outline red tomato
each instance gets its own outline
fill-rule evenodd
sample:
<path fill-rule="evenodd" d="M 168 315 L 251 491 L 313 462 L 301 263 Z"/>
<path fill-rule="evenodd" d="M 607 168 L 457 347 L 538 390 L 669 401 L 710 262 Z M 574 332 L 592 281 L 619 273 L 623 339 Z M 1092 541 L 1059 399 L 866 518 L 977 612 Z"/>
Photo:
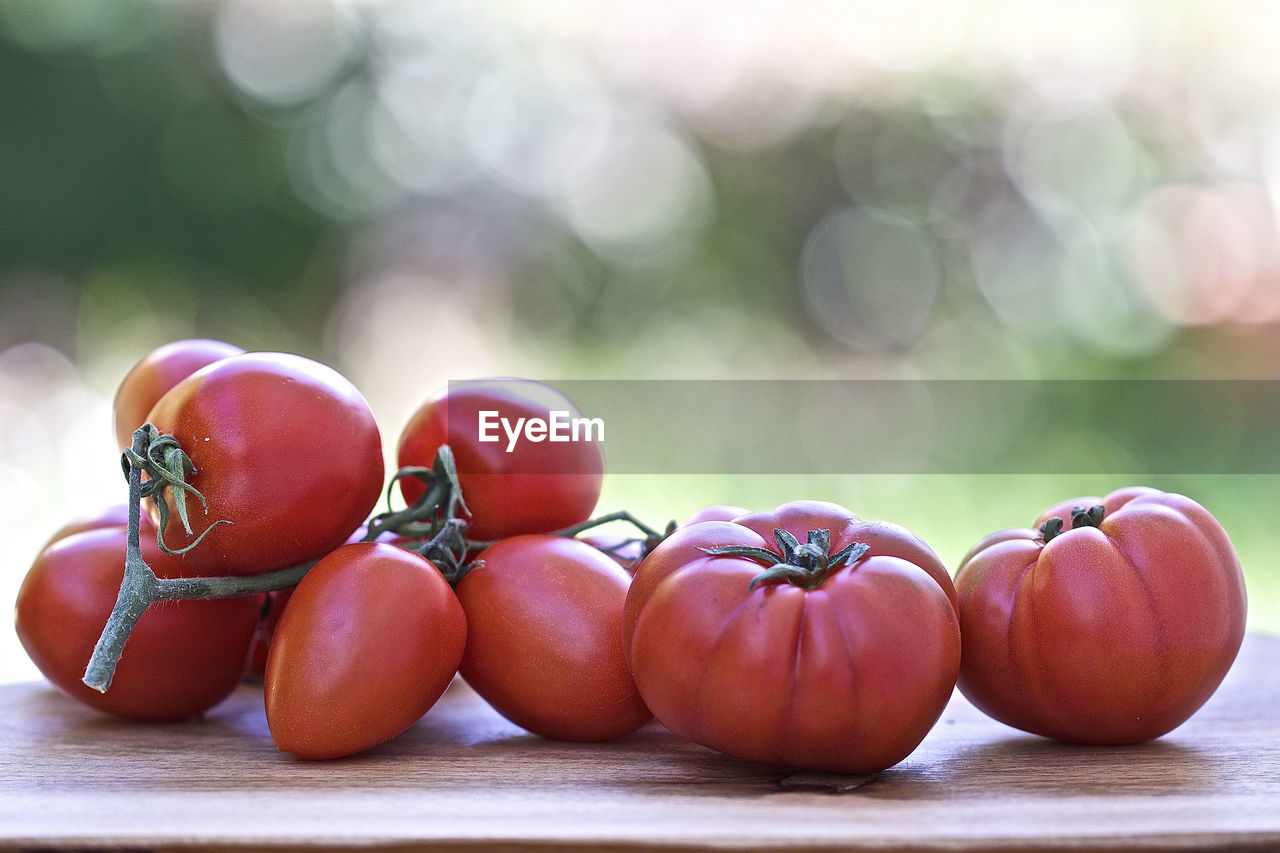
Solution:
<path fill-rule="evenodd" d="M 523 728 L 548 738 L 577 741 L 609 740 L 635 731 L 652 716 L 639 697 L 624 658 L 619 628 L 630 576 L 612 560 L 585 542 L 552 535 L 528 535 L 502 540 L 485 551 L 482 565 L 469 571 L 455 587 L 467 617 L 469 636 L 460 671 L 465 680 L 502 715 Z"/>
<path fill-rule="evenodd" d="M 831 503 L 800 501 L 731 521 L 708 521 L 681 528 L 655 549 L 638 569 L 625 607 L 624 634 L 637 687 L 658 720 L 678 735 L 739 758 L 771 764 L 848 773 L 874 773 L 901 761 L 916 747 L 937 720 L 952 692 L 960 659 L 960 636 L 950 579 L 935 554 L 919 538 L 894 524 L 862 521 L 847 510 Z M 783 560 L 778 530 L 791 534 L 806 547 L 796 553 L 796 579 L 759 580 L 769 566 L 760 558 L 705 552 L 727 546 L 763 550 Z M 857 542 L 868 548 L 823 572 L 820 563 Z"/>
<path fill-rule="evenodd" d="M 495 379 L 452 385 L 449 390 L 424 404 L 412 417 L 399 440 L 398 465 L 430 467 L 440 446 L 447 443 L 453 452 L 467 509 L 468 537 L 474 540 L 493 540 L 521 534 L 551 532 L 585 521 L 592 513 L 601 492 L 604 464 L 600 442 L 584 440 L 586 431 L 580 429 L 578 441 L 531 440 L 522 434 L 511 449 L 511 440 L 496 419 L 504 417 L 510 426 L 533 419 L 550 420 L 552 412 L 562 412 L 567 419 L 583 417 L 565 396 L 551 387 L 527 380 Z M 424 493 L 423 483 L 411 477 L 400 480 L 403 497 L 410 504 Z M 481 441 L 481 412 L 494 412 L 488 435 L 497 437 L 497 441 Z"/>
<path fill-rule="evenodd" d="M 221 341 L 205 339 L 189 339 L 172 342 L 155 349 L 135 365 L 124 378 L 118 388 L 113 405 L 114 428 L 118 446 L 123 449 L 131 446 L 133 432 L 145 423 L 151 410 L 163 394 L 186 377 L 209 364 L 244 351 L 240 348 Z"/>
<path fill-rule="evenodd" d="M 956 577 L 965 647 L 958 687 L 971 702 L 997 720 L 1035 734 L 1080 743 L 1133 743 L 1159 737 L 1184 721 L 1208 699 L 1226 674 L 1242 642 L 1246 611 L 1245 587 L 1240 565 L 1225 531 L 1205 509 L 1188 498 L 1151 489 L 1125 489 L 1102 498 L 1082 498 L 1057 505 L 1042 515 L 1036 524 L 1062 520 L 1061 532 L 1015 529 L 987 536 L 962 564 Z M 1090 519 L 1088 509 L 1101 506 Z"/>
<path fill-rule="evenodd" d="M 17 632 L 27 653 L 46 677 L 64 692 L 91 707 L 118 716 L 147 721 L 178 720 L 205 712 L 229 695 L 239 681 L 260 606 L 260 596 L 159 603 L 147 608 L 130 636 L 108 692 L 102 694 L 81 683 L 85 667 L 116 600 L 122 580 L 126 549 L 126 533 L 123 527 L 109 527 L 74 534 L 54 543 L 39 555 L 19 590 L 16 611 Z M 153 538 L 141 538 L 142 556 L 159 576 L 180 576 L 183 568 L 179 560 L 160 553 Z"/>
<path fill-rule="evenodd" d="M 296 587 L 278 623 L 266 664 L 265 705 L 269 727 L 278 749 L 303 758 L 320 759 L 350 755 L 386 741 L 412 725 L 438 700 L 456 673 L 467 637 L 466 619 L 455 595 L 437 568 L 421 556 L 382 542 L 345 545 L 321 560 Z"/>
<path fill-rule="evenodd" d="M 368 516 L 381 495 L 383 462 L 379 431 L 369 407 L 354 386 L 330 368 L 300 356 L 274 353 L 250 353 L 222 360 L 196 372 L 164 395 L 147 418 L 163 433 L 174 434 L 196 468 L 189 482 L 209 500 L 209 512 L 203 513 L 197 500 L 188 501 L 195 536 L 220 519 L 233 523 L 216 525 L 183 559 L 193 574 L 246 575 L 276 570 L 318 559 L 339 546 Z M 196 537 L 186 535 L 174 512 L 165 531 L 166 544 L 175 549 L 190 544 Z"/>

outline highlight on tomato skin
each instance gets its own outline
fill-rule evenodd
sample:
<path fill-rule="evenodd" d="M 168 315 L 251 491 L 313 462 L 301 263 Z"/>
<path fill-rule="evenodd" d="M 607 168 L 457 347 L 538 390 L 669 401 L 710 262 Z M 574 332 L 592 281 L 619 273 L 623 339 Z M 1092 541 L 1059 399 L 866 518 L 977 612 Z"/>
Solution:
<path fill-rule="evenodd" d="M 265 668 L 265 709 L 270 732 L 278 749 L 304 759 L 330 759 L 354 754 L 391 739 L 412 725 L 435 704 L 456 674 L 467 639 L 467 621 L 456 596 L 437 567 L 423 557 L 393 545 L 371 542 L 343 545 L 320 561 L 294 589 L 275 629 Z"/>
<path fill-rule="evenodd" d="M 633 579 L 624 611 L 622 634 L 637 687 L 658 720 L 675 734 L 741 759 L 781 766 L 846 773 L 876 773 L 899 762 L 914 750 L 939 718 L 954 688 L 961 652 L 959 624 L 951 596 L 951 582 L 931 549 L 907 530 L 884 522 L 865 522 L 838 504 L 798 500 L 768 512 L 693 524 L 675 531 L 644 560 Z"/>
<path fill-rule="evenodd" d="M 1160 737 L 1183 723 L 1207 701 L 1226 675 L 1243 640 L 1247 603 L 1242 569 L 1228 535 L 1209 512 L 1189 497 L 1133 486 L 1107 495 L 1060 502 L 1040 515 L 1035 527 L 996 532 L 982 540 L 963 560 L 956 576 L 964 650 L 958 687 L 973 704 L 993 718 L 1024 731 L 1064 741 L 1091 744 L 1129 744 Z"/>
<path fill-rule="evenodd" d="M 101 693 L 82 684 L 85 667 L 117 596 L 123 575 L 126 549 L 126 528 L 118 526 L 86 530 L 58 540 L 40 553 L 20 587 L 16 608 L 16 630 L 26 652 L 44 675 L 63 692 L 85 705 L 112 715 L 140 721 L 176 721 L 201 714 L 226 699 L 238 684 L 260 609 L 259 596 L 171 602 L 149 607 L 135 627 L 108 691 Z M 141 538 L 142 556 L 161 577 L 183 577 L 184 566 L 179 559 L 162 554 L 151 536 Z"/>

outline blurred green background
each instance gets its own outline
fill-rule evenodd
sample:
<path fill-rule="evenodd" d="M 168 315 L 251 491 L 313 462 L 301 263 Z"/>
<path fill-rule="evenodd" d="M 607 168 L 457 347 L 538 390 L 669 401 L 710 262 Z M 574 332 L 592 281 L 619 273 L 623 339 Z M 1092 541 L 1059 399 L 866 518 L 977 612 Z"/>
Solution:
<path fill-rule="evenodd" d="M 412 409 L 447 380 L 498 374 L 547 378 L 1280 378 L 1280 241 L 1274 211 L 1280 180 L 1280 68 L 1273 53 L 1280 8 L 1263 0 L 1081 3 L 777 0 L 748 4 L 686 0 L 467 2 L 463 0 L 0 0 L 0 483 L 0 591 L 11 597 L 44 538 L 65 520 L 122 498 L 108 415 L 115 386 L 132 363 L 163 341 L 196 335 L 319 357 L 344 372 L 370 397 L 390 448 Z M 826 498 L 915 529 L 951 564 L 985 532 L 1029 523 L 1050 502 L 1139 482 L 1188 493 L 1216 513 L 1237 544 L 1249 579 L 1252 627 L 1280 631 L 1275 475 L 1161 476 L 1119 468 L 1110 476 L 612 476 L 601 508 L 627 507 L 656 524 L 716 501 L 763 507 L 796 497 Z M 0 645 L 0 680 L 35 675 L 11 636 Z"/>

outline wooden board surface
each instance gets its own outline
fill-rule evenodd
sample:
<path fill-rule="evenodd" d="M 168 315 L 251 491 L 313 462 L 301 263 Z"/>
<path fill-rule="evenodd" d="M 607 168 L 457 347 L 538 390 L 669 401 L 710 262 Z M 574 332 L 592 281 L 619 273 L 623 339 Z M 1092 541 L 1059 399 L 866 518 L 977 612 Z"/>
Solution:
<path fill-rule="evenodd" d="M 162 727 L 131 724 L 98 716 L 40 683 L 0 687 L 0 848 L 245 849 L 355 848 L 410 849 L 718 848 L 979 850 L 1280 849 L 1280 637 L 1250 636 L 1224 686 L 1191 721 L 1159 741 L 1133 748 L 1072 747 L 1025 735 L 984 718 L 957 694 L 938 725 L 912 757 L 866 784 L 838 794 L 822 786 L 843 781 L 837 777 L 794 777 L 783 770 L 738 761 L 677 739 L 655 724 L 624 740 L 594 745 L 565 744 L 530 736 L 496 715 L 465 686 L 457 683 L 425 718 L 397 740 L 357 757 L 322 763 L 296 761 L 274 750 L 266 728 L 260 692 L 246 686 L 202 720 Z"/>

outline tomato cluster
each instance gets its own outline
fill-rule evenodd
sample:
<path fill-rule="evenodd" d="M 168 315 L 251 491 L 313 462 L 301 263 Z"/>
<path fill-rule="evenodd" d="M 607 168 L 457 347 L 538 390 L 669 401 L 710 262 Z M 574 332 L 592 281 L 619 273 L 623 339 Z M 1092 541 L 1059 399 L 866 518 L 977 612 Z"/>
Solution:
<path fill-rule="evenodd" d="M 580 413 L 557 390 L 523 379 L 457 383 L 422 405 L 399 435 L 396 483 L 407 507 L 373 514 L 384 487 L 381 434 L 367 403 L 344 377 L 314 360 L 280 353 L 249 353 L 216 341 L 184 341 L 155 350 L 127 375 L 116 397 L 115 425 L 136 502 L 63 527 L 42 550 L 18 593 L 17 634 L 42 673 L 68 694 L 104 712 L 139 720 L 175 720 L 208 711 L 246 677 L 263 683 L 267 723 L 280 750 L 310 760 L 349 755 L 390 740 L 427 713 L 458 675 L 511 722 L 544 737 L 592 742 L 624 736 L 655 718 L 677 735 L 740 758 L 771 764 L 852 773 L 876 773 L 906 758 L 931 730 L 956 687 L 994 719 L 1050 738 L 1091 743 L 1128 743 L 1161 736 L 1189 717 L 1216 690 L 1241 644 L 1246 606 L 1241 569 L 1228 537 L 1207 510 L 1183 496 L 1138 487 L 1052 506 L 1029 528 L 1000 531 L 978 542 L 953 577 L 924 540 L 895 524 L 863 520 L 837 504 L 798 500 L 764 513 L 719 504 L 658 532 L 621 513 L 593 520 L 605 464 L 596 441 L 516 441 L 519 425 Z M 135 611 L 124 654 L 106 683 L 81 679 L 104 625 L 130 607 Z M 643 534 L 632 538 L 599 535 L 594 524 L 629 519 Z M 154 598 L 137 605 L 131 578 L 149 568 Z M 485 436 L 485 418 L 504 424 L 508 436 Z"/>

